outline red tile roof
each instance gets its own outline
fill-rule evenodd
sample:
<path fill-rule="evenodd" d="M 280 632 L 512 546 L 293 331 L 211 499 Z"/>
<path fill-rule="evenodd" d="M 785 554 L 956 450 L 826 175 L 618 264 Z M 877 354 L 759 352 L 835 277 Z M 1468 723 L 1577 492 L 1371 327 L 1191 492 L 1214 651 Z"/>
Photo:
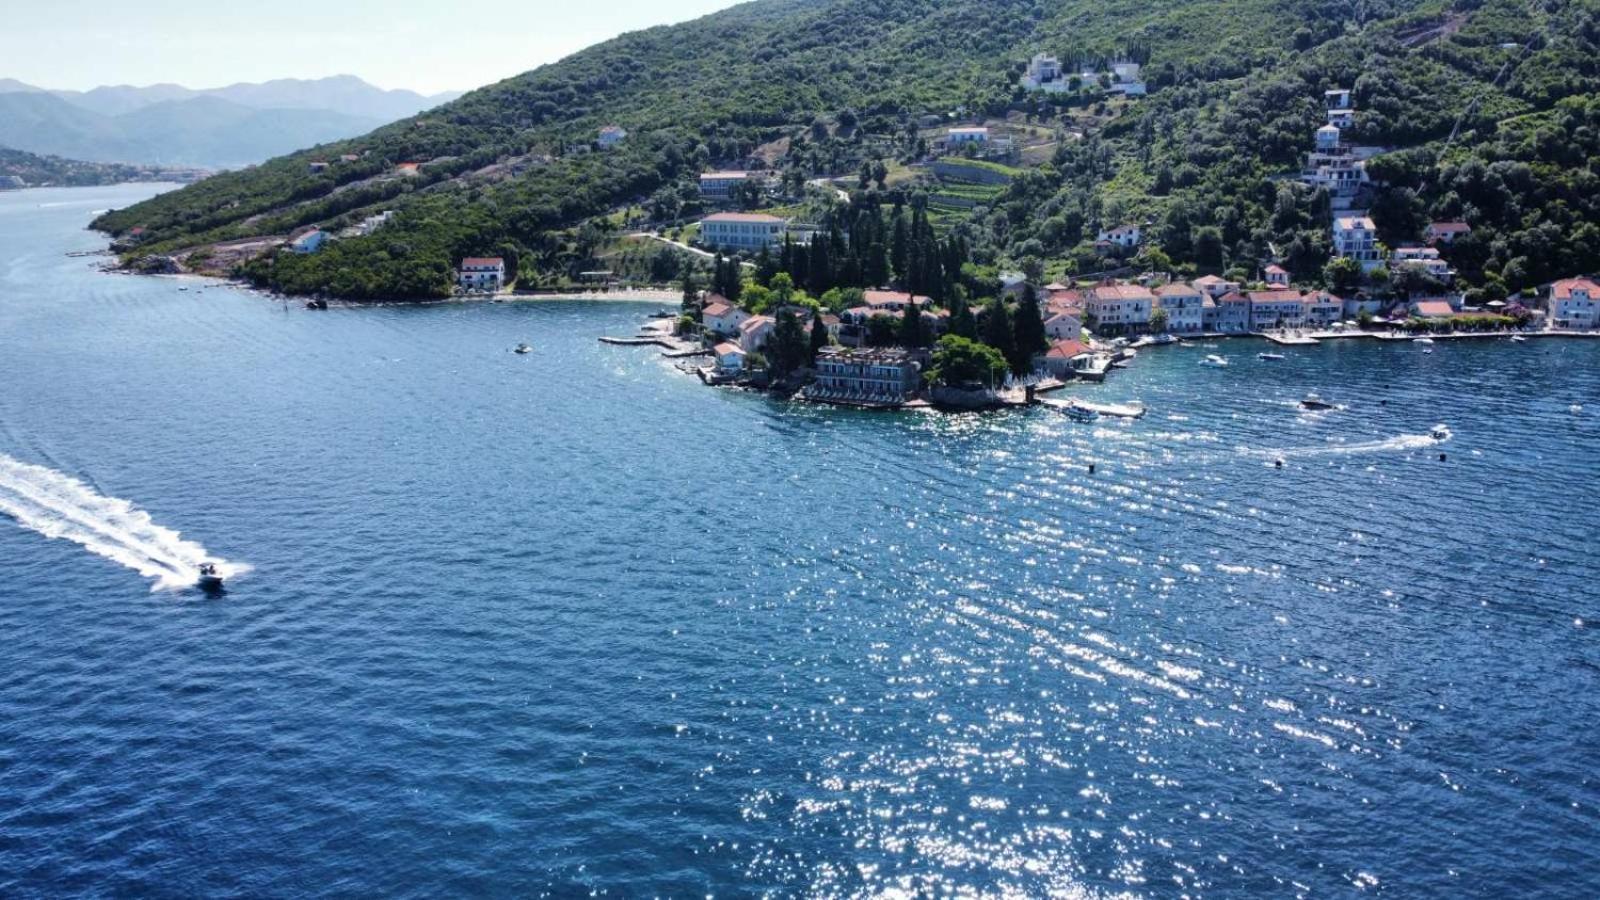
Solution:
<path fill-rule="evenodd" d="M 1447 301 L 1424 301 L 1416 304 L 1417 315 L 1427 318 L 1441 318 L 1453 316 L 1455 311 Z"/>
<path fill-rule="evenodd" d="M 504 265 L 504 261 L 501 257 L 485 258 L 472 257 L 463 259 L 462 264 L 462 268 L 473 267 L 495 267 Z"/>
<path fill-rule="evenodd" d="M 1170 296 L 1196 296 L 1200 294 L 1200 291 L 1188 284 L 1180 282 L 1175 282 L 1161 287 L 1157 289 L 1156 294 L 1163 297 Z"/>
<path fill-rule="evenodd" d="M 1071 358 L 1089 352 L 1089 348 L 1083 341 L 1075 339 L 1065 339 L 1054 343 L 1048 352 L 1046 357 L 1055 358 Z"/>
<path fill-rule="evenodd" d="M 735 344 L 728 342 L 723 342 L 716 345 L 714 351 L 717 356 L 723 356 L 731 353 L 742 354 L 743 350 Z"/>
<path fill-rule="evenodd" d="M 1097 299 L 1108 300 L 1151 300 L 1155 297 L 1149 290 L 1139 285 L 1123 284 L 1116 285 L 1103 285 L 1093 288 L 1091 292 Z"/>
<path fill-rule="evenodd" d="M 874 307 L 892 305 L 902 306 L 909 302 L 919 306 L 931 303 L 930 297 L 901 292 L 874 290 L 865 290 L 862 295 L 866 305 Z"/>
<path fill-rule="evenodd" d="M 1288 289 L 1283 290 L 1255 291 L 1248 294 L 1249 300 L 1253 303 L 1265 303 L 1296 302 L 1302 300 L 1302 295 L 1298 290 Z"/>
<path fill-rule="evenodd" d="M 1457 234 L 1466 233 L 1470 233 L 1471 229 L 1468 223 L 1460 221 L 1454 222 L 1435 222 L 1430 225 L 1430 231 L 1437 233 L 1452 233 Z"/>
<path fill-rule="evenodd" d="M 1558 281 L 1552 286 L 1551 295 L 1553 299 L 1570 299 L 1574 290 L 1587 292 L 1591 299 L 1600 300 L 1600 285 L 1587 278 L 1577 278 Z"/>
<path fill-rule="evenodd" d="M 719 298 L 707 300 L 707 302 L 702 310 L 702 315 L 706 317 L 719 317 L 727 315 L 734 311 L 734 307 L 726 301 Z"/>

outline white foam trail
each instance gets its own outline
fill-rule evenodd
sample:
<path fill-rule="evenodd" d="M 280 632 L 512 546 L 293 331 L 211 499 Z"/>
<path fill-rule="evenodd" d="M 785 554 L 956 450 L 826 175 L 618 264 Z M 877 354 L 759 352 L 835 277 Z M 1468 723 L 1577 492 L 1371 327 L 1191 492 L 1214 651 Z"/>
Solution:
<path fill-rule="evenodd" d="M 1246 455 L 1276 458 L 1353 455 L 1424 449 L 1444 442 L 1429 435 L 1400 435 L 1389 439 L 1352 443 L 1337 443 L 1321 447 L 1309 447 L 1290 449 L 1273 449 L 1261 450 L 1242 446 L 1237 449 Z"/>
<path fill-rule="evenodd" d="M 179 589 L 196 585 L 201 562 L 214 561 L 225 579 L 250 571 L 248 566 L 215 558 L 200 543 L 182 539 L 179 532 L 153 523 L 151 517 L 128 501 L 102 495 L 83 482 L 51 469 L 22 462 L 0 453 L 0 510 L 24 526 L 45 536 L 68 540 L 156 581 L 154 589 Z"/>

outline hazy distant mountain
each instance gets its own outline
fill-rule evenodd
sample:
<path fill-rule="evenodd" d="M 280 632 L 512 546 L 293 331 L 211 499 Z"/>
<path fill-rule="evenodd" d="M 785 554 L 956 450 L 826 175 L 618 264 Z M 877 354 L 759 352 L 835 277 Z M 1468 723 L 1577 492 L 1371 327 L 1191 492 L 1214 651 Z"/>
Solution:
<path fill-rule="evenodd" d="M 239 167 L 319 143 L 350 137 L 454 99 L 459 93 L 425 96 L 408 90 L 382 90 L 350 75 L 313 80 L 285 79 L 258 84 L 242 83 L 201 91 L 174 84 L 102 86 L 88 91 L 47 90 L 12 79 L 0 79 L 0 144 L 31 152 L 94 161 L 212 167 Z"/>
<path fill-rule="evenodd" d="M 36 153 L 99 162 L 119 162 L 234 169 L 299 149 L 360 134 L 385 123 L 383 119 L 358 117 L 320 109 L 258 109 L 210 96 L 148 104 L 121 115 L 109 116 L 83 109 L 51 93 L 0 93 L 0 145 Z"/>
<path fill-rule="evenodd" d="M 462 92 L 449 92 L 427 96 L 408 90 L 383 90 L 349 74 L 318 79 L 281 79 L 260 83 L 238 83 L 219 88 L 195 89 L 169 83 L 141 86 L 119 85 L 98 87 L 88 91 L 57 90 L 42 88 L 9 78 L 0 78 L 0 93 L 50 93 L 79 107 L 104 115 L 121 115 L 155 104 L 210 96 L 258 109 L 309 109 L 333 111 L 356 117 L 389 121 L 406 117 L 457 98 Z"/>

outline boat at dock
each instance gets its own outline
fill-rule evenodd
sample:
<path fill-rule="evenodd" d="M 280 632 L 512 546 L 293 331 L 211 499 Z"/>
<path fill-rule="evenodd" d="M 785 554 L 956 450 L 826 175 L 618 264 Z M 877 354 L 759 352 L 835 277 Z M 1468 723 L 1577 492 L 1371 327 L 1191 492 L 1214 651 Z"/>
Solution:
<path fill-rule="evenodd" d="M 1226 357 L 1216 354 L 1209 354 L 1200 361 L 1200 365 L 1215 368 L 1223 368 L 1229 366 L 1229 362 Z"/>
<path fill-rule="evenodd" d="M 1413 343 L 1421 345 L 1431 345 L 1435 343 L 1433 339 L 1426 337 L 1413 338 Z"/>
<path fill-rule="evenodd" d="M 1517 334 L 1510 337 L 1510 342 L 1521 343 L 1527 342 L 1528 338 L 1523 335 Z"/>

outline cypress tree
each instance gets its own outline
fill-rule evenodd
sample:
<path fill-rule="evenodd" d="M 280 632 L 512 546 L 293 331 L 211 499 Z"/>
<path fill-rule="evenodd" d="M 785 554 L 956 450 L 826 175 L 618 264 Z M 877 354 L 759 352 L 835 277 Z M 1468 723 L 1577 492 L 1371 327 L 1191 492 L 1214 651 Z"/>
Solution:
<path fill-rule="evenodd" d="M 902 346 L 915 349 L 926 346 L 927 342 L 920 308 L 914 303 L 908 303 L 904 310 L 899 333 L 899 341 Z"/>
<path fill-rule="evenodd" d="M 950 309 L 950 333 L 972 340 L 978 340 L 977 325 L 970 308 L 965 299 L 964 292 L 958 287 L 953 291 Z"/>
<path fill-rule="evenodd" d="M 814 312 L 810 334 L 810 361 L 814 364 L 820 350 L 828 346 L 830 342 L 830 337 L 826 325 L 820 312 Z"/>
<path fill-rule="evenodd" d="M 1003 298 L 997 298 L 990 303 L 983 325 L 983 342 L 999 351 L 1009 362 L 1013 361 L 1016 354 L 1014 331 Z"/>
<path fill-rule="evenodd" d="M 1015 358 L 1011 360 L 1013 371 L 1020 375 L 1033 371 L 1033 356 L 1048 349 L 1048 339 L 1035 293 L 1031 286 L 1026 286 L 1018 306 L 1013 322 L 1015 337 Z"/>

